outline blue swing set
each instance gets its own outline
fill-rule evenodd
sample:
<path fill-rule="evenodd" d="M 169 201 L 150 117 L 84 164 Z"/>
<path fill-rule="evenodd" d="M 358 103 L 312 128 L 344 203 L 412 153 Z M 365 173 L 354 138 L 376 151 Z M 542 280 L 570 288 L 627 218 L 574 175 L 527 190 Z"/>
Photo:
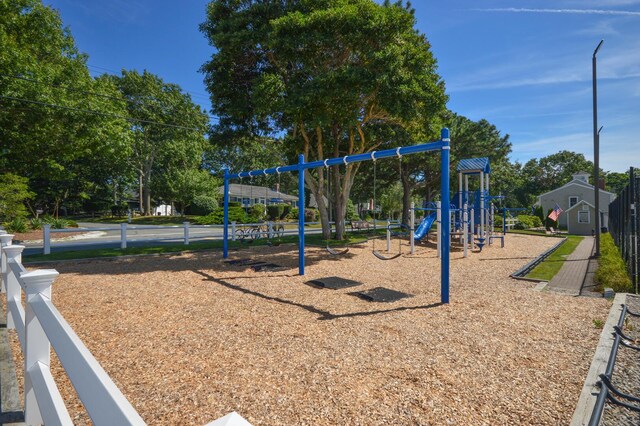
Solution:
<path fill-rule="evenodd" d="M 298 172 L 298 203 L 299 209 L 304 210 L 305 191 L 304 176 L 304 170 L 367 161 L 374 161 L 381 159 L 433 151 L 440 151 L 441 159 L 441 194 L 445 194 L 447 199 L 450 191 L 450 137 L 448 128 L 443 128 L 441 132 L 441 140 L 417 145 L 333 158 L 311 162 L 305 162 L 304 154 L 300 154 L 298 164 L 230 174 L 227 168 L 224 172 L 224 212 L 223 245 L 223 257 L 228 259 L 229 223 L 229 186 L 230 180 L 248 177 L 264 176 L 286 172 Z M 450 250 L 448 244 L 443 244 L 441 256 L 441 303 L 445 304 L 449 303 L 450 281 Z M 298 230 L 299 274 L 305 275 L 305 256 L 304 252 L 305 240 L 304 230 L 305 226 L 304 214 L 298 214 Z M 442 210 L 442 225 L 440 229 L 440 237 L 442 241 L 449 241 L 450 227 L 449 203 L 443 203 Z"/>

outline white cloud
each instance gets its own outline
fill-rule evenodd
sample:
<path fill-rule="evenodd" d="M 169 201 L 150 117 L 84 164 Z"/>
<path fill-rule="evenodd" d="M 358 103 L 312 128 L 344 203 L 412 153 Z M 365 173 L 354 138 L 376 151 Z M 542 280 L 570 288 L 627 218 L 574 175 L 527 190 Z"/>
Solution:
<path fill-rule="evenodd" d="M 634 11 L 615 10 L 597 9 L 546 9 L 524 8 L 488 8 L 484 9 L 470 9 L 474 11 L 485 12 L 498 12 L 521 13 L 540 13 L 563 14 L 585 14 L 608 15 L 631 16 L 640 16 L 640 12 Z"/>

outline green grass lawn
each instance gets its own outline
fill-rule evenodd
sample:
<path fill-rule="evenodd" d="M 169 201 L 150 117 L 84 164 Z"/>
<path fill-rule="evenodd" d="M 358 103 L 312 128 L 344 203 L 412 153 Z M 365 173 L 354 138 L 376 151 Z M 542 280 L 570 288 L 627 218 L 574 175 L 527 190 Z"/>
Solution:
<path fill-rule="evenodd" d="M 566 242 L 562 245 L 546 259 L 532 270 L 526 277 L 527 278 L 537 279 L 543 281 L 550 281 L 560 270 L 567 256 L 573 252 L 578 245 L 585 237 L 569 235 Z"/>
<path fill-rule="evenodd" d="M 131 255 L 143 255 L 210 250 L 222 250 L 222 240 L 213 241 L 200 241 L 192 242 L 187 246 L 181 243 L 142 247 L 133 247 L 125 249 L 116 248 L 94 249 L 54 252 L 49 255 L 38 254 L 25 256 L 22 261 L 26 264 L 30 262 L 96 258 L 113 257 Z M 329 240 L 329 247 L 341 247 L 365 242 L 374 233 L 358 232 L 348 233 L 347 239 L 341 241 Z M 229 241 L 229 248 L 248 248 L 254 246 L 261 246 L 270 244 L 269 240 L 264 238 L 248 242 L 252 240 L 238 241 Z M 327 241 L 320 235 L 305 235 L 305 246 L 327 246 Z M 271 244 L 282 245 L 298 243 L 298 235 L 288 235 L 281 238 L 271 240 Z M 385 229 L 379 229 L 377 233 L 380 237 L 385 234 Z"/>

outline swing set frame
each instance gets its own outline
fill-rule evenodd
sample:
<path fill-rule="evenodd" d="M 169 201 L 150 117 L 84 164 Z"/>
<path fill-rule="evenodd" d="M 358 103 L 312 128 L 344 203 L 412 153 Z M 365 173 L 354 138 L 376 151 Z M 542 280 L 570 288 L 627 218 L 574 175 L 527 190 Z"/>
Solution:
<path fill-rule="evenodd" d="M 381 159 L 433 151 L 440 151 L 441 159 L 441 192 L 443 199 L 449 199 L 450 189 L 450 138 L 449 129 L 443 128 L 441 132 L 441 139 L 437 141 L 416 145 L 332 158 L 310 162 L 305 162 L 304 154 L 299 154 L 298 163 L 284 166 L 231 174 L 228 169 L 224 169 L 224 188 L 223 192 L 224 204 L 223 251 L 223 258 L 228 258 L 229 246 L 229 184 L 231 180 L 249 177 L 263 176 L 288 172 L 298 172 L 298 243 L 299 275 L 305 275 L 305 224 L 304 213 L 305 191 L 305 170 L 366 161 L 374 161 Z M 450 277 L 450 253 L 449 244 L 442 244 L 441 263 L 441 304 L 449 303 Z M 440 232 L 441 241 L 447 242 L 450 238 L 449 231 L 450 226 L 449 203 L 442 203 L 442 214 Z"/>

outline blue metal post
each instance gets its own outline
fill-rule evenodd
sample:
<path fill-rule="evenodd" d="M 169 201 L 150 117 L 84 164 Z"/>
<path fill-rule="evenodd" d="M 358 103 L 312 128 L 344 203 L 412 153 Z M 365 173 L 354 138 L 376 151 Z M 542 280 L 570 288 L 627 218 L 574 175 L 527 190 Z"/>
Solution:
<path fill-rule="evenodd" d="M 299 225 L 298 223 L 299 249 L 299 275 L 304 275 L 305 261 L 304 256 L 305 234 L 305 197 L 304 188 L 305 182 L 304 178 L 305 174 L 304 162 L 305 162 L 304 154 L 299 154 L 298 173 L 298 190 L 299 194 L 298 207 Z"/>
<path fill-rule="evenodd" d="M 224 226 L 223 231 L 223 258 L 228 258 L 228 241 L 229 209 L 229 170 L 225 168 L 224 173 L 224 190 L 223 198 L 224 202 L 223 213 L 223 222 Z"/>
<path fill-rule="evenodd" d="M 449 129 L 443 128 L 441 132 L 441 137 L 443 144 L 441 151 L 441 223 L 441 282 L 441 301 L 444 305 L 449 303 L 450 283 L 450 204 L 449 200 L 450 186 L 450 138 Z"/>

